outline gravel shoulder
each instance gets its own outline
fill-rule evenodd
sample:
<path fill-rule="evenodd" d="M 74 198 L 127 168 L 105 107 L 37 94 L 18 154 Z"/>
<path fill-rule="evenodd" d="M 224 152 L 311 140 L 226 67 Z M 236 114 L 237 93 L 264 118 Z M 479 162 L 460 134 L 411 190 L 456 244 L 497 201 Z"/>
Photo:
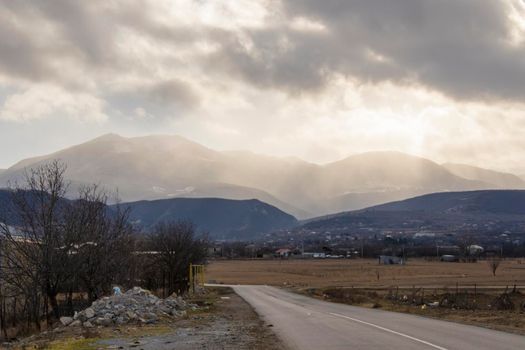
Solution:
<path fill-rule="evenodd" d="M 52 333 L 42 334 L 28 342 L 24 342 L 11 349 L 42 349 L 63 350 L 76 349 L 80 350 L 109 349 L 178 350 L 209 349 L 247 349 L 265 349 L 274 350 L 286 348 L 274 333 L 271 326 L 264 323 L 250 306 L 229 288 L 212 288 L 203 296 L 196 298 L 191 302 L 204 306 L 197 311 L 188 312 L 187 316 L 170 322 L 162 322 L 158 324 L 141 326 L 133 325 L 107 328 L 79 329 L 72 329 L 58 334 Z"/>

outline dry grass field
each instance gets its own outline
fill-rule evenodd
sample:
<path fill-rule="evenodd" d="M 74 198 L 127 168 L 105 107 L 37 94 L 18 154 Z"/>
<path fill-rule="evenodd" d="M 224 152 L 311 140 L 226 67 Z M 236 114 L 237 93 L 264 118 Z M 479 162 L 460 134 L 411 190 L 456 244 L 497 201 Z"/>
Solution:
<path fill-rule="evenodd" d="M 497 286 L 503 287 L 516 285 L 525 287 L 525 260 L 514 259 L 502 261 L 494 277 L 486 261 L 479 261 L 475 263 L 449 263 L 417 259 L 409 260 L 406 265 L 379 265 L 377 260 L 367 259 L 349 260 L 345 259 L 307 260 L 291 260 L 217 260 L 210 263 L 207 268 L 206 280 L 210 282 L 229 284 L 265 284 L 279 286 L 314 287 L 335 287 L 333 286 L 376 288 L 394 286 L 401 286 L 408 287 L 413 286 L 434 288 L 455 287 L 456 283 L 464 287 L 477 285 L 478 287 Z"/>

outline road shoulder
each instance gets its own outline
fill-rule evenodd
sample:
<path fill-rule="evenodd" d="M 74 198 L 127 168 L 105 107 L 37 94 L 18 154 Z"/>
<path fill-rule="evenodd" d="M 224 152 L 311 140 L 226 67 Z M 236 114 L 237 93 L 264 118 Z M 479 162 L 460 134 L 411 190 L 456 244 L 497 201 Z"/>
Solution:
<path fill-rule="evenodd" d="M 183 350 L 207 349 L 220 350 L 252 350 L 271 350 L 286 349 L 283 344 L 270 327 L 263 322 L 251 306 L 229 288 L 207 288 L 206 296 L 193 301 L 204 306 L 197 311 L 188 313 L 187 317 L 170 322 L 140 327 L 132 326 L 108 328 L 97 328 L 78 333 L 42 334 L 29 341 L 23 342 L 11 349 L 38 349 L 67 350 L 71 349 L 80 350 L 106 349 Z"/>

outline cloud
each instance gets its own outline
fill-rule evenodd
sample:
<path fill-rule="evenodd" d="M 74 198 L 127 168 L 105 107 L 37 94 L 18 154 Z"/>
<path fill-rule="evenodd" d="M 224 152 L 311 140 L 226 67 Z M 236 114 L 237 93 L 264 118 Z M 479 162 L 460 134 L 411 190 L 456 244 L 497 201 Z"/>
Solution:
<path fill-rule="evenodd" d="M 24 24 L 18 21 L 19 16 L 11 7 L 14 2 L 8 2 L 0 7 L 0 73 L 15 78 L 22 78 L 34 81 L 37 81 L 52 75 L 52 70 L 45 57 L 44 50 L 40 50 L 40 55 L 37 55 L 38 37 L 31 33 Z M 27 16 L 28 20 L 34 19 L 39 24 L 38 20 L 31 16 Z"/>
<path fill-rule="evenodd" d="M 198 100 L 188 84 L 186 84 L 178 80 L 170 80 L 158 83 L 149 88 L 147 92 L 152 101 L 165 105 L 186 108 L 190 108 L 195 106 L 198 104 Z"/>
<path fill-rule="evenodd" d="M 33 120 L 59 116 L 83 121 L 98 122 L 103 122 L 108 118 L 104 111 L 104 102 L 89 94 L 69 92 L 55 86 L 39 85 L 30 88 L 21 93 L 15 93 L 8 96 L 0 107 L 0 120 L 20 122 L 27 122 Z"/>
<path fill-rule="evenodd" d="M 123 86 L 116 89 L 106 96 L 107 101 L 118 114 L 126 118 L 132 117 L 141 120 L 160 121 L 164 119 L 179 118 L 198 107 L 200 103 L 199 97 L 189 83 L 176 79 L 162 81 L 147 81 L 131 83 L 127 86 Z"/>
<path fill-rule="evenodd" d="M 338 74 L 363 83 L 377 83 L 389 81 L 404 85 L 421 85 L 459 100 L 509 100 L 521 103 L 525 95 L 522 87 L 525 82 L 525 43 L 511 39 L 520 27 L 510 17 L 516 6 L 525 9 L 520 1 L 500 1 L 450 0 L 446 1 L 416 0 L 391 1 L 343 0 L 289 0 L 283 2 L 282 21 L 277 25 L 254 29 L 244 29 L 231 40 L 222 43 L 222 50 L 214 55 L 211 61 L 218 62 L 220 66 L 253 84 L 272 88 L 305 91 L 321 89 Z M 293 24 L 300 20 L 314 23 L 324 30 L 316 31 L 294 30 Z"/>
<path fill-rule="evenodd" d="M 305 92 L 322 92 L 335 77 L 342 76 L 361 83 L 379 83 L 387 81 L 402 85 L 419 85 L 438 91 L 458 100 L 507 100 L 522 103 L 525 93 L 522 87 L 525 83 L 524 4 L 519 0 L 496 1 L 454 0 L 437 1 L 429 0 L 376 1 L 358 0 L 292 0 L 256 2 L 246 1 L 231 6 L 226 2 L 171 2 L 157 1 L 107 2 L 103 1 L 73 2 L 62 0 L 7 2 L 0 10 L 0 73 L 39 82 L 52 82 L 67 86 L 105 88 L 119 79 L 136 78 L 161 78 L 160 74 L 167 73 L 161 80 L 180 79 L 182 68 L 223 79 L 241 79 L 255 87 L 279 89 L 295 95 Z M 79 78 L 81 72 L 90 77 Z"/>

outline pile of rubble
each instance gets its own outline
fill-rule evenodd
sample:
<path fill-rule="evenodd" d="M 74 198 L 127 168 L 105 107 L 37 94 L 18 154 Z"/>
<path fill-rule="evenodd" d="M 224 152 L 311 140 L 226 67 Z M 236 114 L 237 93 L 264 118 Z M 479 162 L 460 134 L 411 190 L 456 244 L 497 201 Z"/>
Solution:
<path fill-rule="evenodd" d="M 61 317 L 60 321 L 62 325 L 71 327 L 80 326 L 87 327 L 121 325 L 131 323 L 140 323 L 144 324 L 155 323 L 162 317 L 174 318 L 184 316 L 188 309 L 197 309 L 196 305 L 189 304 L 179 296 L 171 296 L 165 299 L 161 299 L 157 297 L 150 292 L 139 287 L 135 287 L 125 293 L 102 298 L 93 302 L 91 306 L 80 312 L 76 312 L 74 317 Z"/>

